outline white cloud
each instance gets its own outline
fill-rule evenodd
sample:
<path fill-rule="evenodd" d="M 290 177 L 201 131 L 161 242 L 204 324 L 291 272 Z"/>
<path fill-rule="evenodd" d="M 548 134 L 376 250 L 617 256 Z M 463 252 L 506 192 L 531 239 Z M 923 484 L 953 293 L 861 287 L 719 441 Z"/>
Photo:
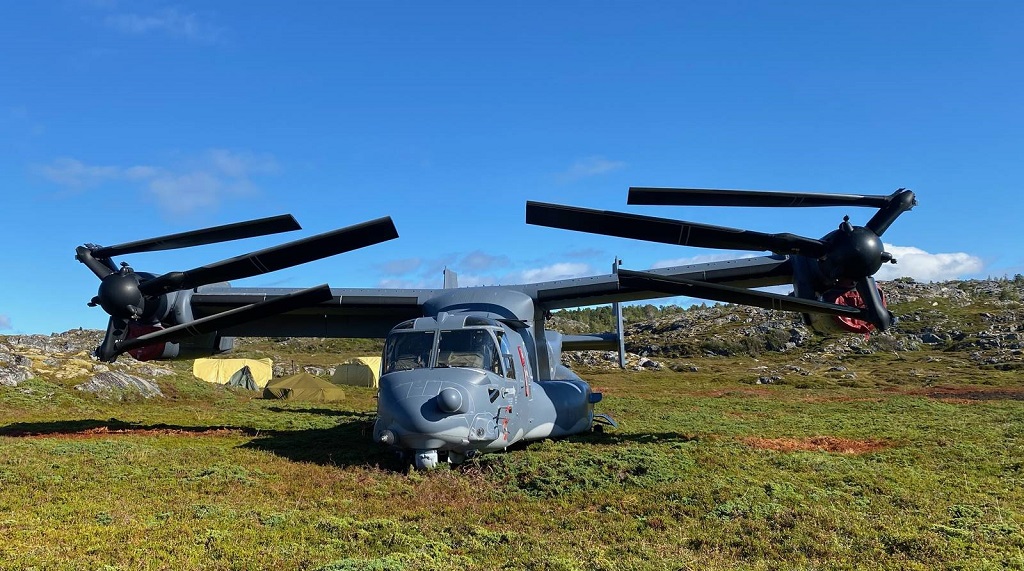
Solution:
<path fill-rule="evenodd" d="M 588 264 L 567 262 L 562 262 L 538 268 L 523 270 L 509 277 L 516 278 L 514 283 L 531 283 L 564 279 L 579 277 L 595 273 Z"/>
<path fill-rule="evenodd" d="M 106 166 L 88 165 L 76 159 L 68 158 L 58 158 L 48 165 L 43 165 L 36 167 L 36 171 L 45 178 L 60 185 L 76 189 L 94 186 L 101 183 L 122 178 L 125 173 L 125 169 L 113 166 Z M 132 169 L 145 167 L 129 167 Z"/>
<path fill-rule="evenodd" d="M 578 160 L 571 165 L 568 169 L 558 174 L 558 179 L 564 182 L 570 182 L 582 179 L 605 174 L 613 171 L 622 169 L 626 166 L 626 162 L 610 160 L 599 156 L 594 156 Z"/>
<path fill-rule="evenodd" d="M 378 265 L 378 270 L 387 275 L 399 275 L 411 273 L 420 268 L 423 264 L 422 258 L 406 258 L 404 259 L 392 260 L 384 262 Z"/>
<path fill-rule="evenodd" d="M 910 277 L 919 281 L 940 281 L 957 279 L 981 272 L 985 266 L 980 258 L 966 253 L 930 253 L 915 247 L 908 247 L 885 244 L 883 248 L 897 259 L 898 264 L 884 264 L 875 275 L 877 280 L 886 281 L 901 277 Z M 691 257 L 660 260 L 653 263 L 652 268 L 660 268 L 714 262 L 755 257 L 759 254 L 734 252 L 728 253 L 703 254 Z"/>
<path fill-rule="evenodd" d="M 125 182 L 139 186 L 146 195 L 158 205 L 164 214 L 176 216 L 219 206 L 224 200 L 250 194 L 256 189 L 250 177 L 274 173 L 280 169 L 273 156 L 221 149 L 211 149 L 174 167 L 147 165 L 120 166 L 116 165 L 91 165 L 74 158 L 59 158 L 46 165 L 35 166 L 36 172 L 48 180 L 66 188 L 78 191 L 113 182 Z"/>
<path fill-rule="evenodd" d="M 9 316 L 0 314 L 0 330 L 8 330 L 12 328 L 11 320 Z"/>
<path fill-rule="evenodd" d="M 204 160 L 214 168 L 226 176 L 238 178 L 243 178 L 256 174 L 272 174 L 278 172 L 279 166 L 274 157 L 268 154 L 258 154 L 245 151 L 232 151 L 225 149 L 212 149 L 205 152 Z"/>
<path fill-rule="evenodd" d="M 507 266 L 510 262 L 508 257 L 503 255 L 491 255 L 478 250 L 465 255 L 458 265 L 472 271 L 486 270 L 494 268 Z"/>
<path fill-rule="evenodd" d="M 460 272 L 458 266 L 452 267 L 449 259 L 446 265 L 458 274 L 458 282 L 461 287 L 525 284 L 598 274 L 589 264 L 568 262 L 552 264 L 544 267 L 523 269 L 502 274 Z M 378 288 L 441 288 L 443 282 L 441 272 L 433 269 L 440 266 L 433 260 L 408 259 L 385 262 L 377 267 L 389 275 L 378 281 Z M 464 260 L 472 258 L 479 253 L 483 259 L 493 262 L 485 270 L 507 265 L 509 260 L 503 256 L 491 256 L 477 251 L 462 258 Z M 422 270 L 423 266 L 431 269 L 430 271 Z"/>
<path fill-rule="evenodd" d="M 962 252 L 933 254 L 915 247 L 908 247 L 885 244 L 883 248 L 897 259 L 898 264 L 884 264 L 874 276 L 878 281 L 887 281 L 902 277 L 909 277 L 922 282 L 956 280 L 984 271 L 983 261 L 978 257 Z M 666 267 L 716 261 L 735 258 L 735 255 L 723 254 L 713 254 L 704 256 L 658 261 L 654 267 Z M 706 301 L 699 298 L 676 297 L 660 299 L 657 303 L 685 306 Z M 787 284 L 756 289 L 787 296 L 792 290 L 792 286 Z M 739 257 L 752 257 L 747 254 Z"/>
<path fill-rule="evenodd" d="M 193 12 L 184 12 L 176 7 L 166 7 L 143 13 L 136 12 L 128 13 L 113 13 L 106 15 L 103 19 L 104 24 L 110 28 L 125 34 L 140 36 L 155 34 L 160 34 L 199 43 L 216 43 L 222 38 L 224 30 L 209 21 L 205 20 Z"/>
<path fill-rule="evenodd" d="M 901 277 L 910 277 L 918 281 L 942 281 L 956 279 L 981 272 L 984 267 L 982 260 L 975 256 L 962 252 L 933 254 L 915 247 L 908 247 L 885 244 L 884 249 L 891 253 L 898 263 L 894 264 L 884 264 L 880 270 L 875 274 L 876 279 L 885 281 Z"/>

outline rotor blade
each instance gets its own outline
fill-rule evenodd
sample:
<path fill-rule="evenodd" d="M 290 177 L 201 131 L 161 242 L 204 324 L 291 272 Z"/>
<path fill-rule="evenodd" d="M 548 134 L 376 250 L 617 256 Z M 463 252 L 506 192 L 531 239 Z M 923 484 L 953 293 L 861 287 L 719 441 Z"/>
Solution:
<path fill-rule="evenodd" d="M 668 188 L 630 187 L 627 202 L 632 205 L 726 206 L 757 207 L 815 207 L 838 206 L 862 206 L 880 208 L 888 204 L 892 197 L 884 195 L 856 195 L 813 193 L 778 191 L 762 191 Z"/>
<path fill-rule="evenodd" d="M 619 269 L 618 278 L 620 285 L 634 289 L 647 290 L 673 295 L 679 295 L 777 310 L 801 312 L 813 312 L 853 317 L 864 319 L 864 311 L 858 308 L 760 291 L 680 278 L 671 277 L 643 272 Z"/>
<path fill-rule="evenodd" d="M 231 327 L 325 302 L 333 298 L 330 288 L 327 284 L 317 286 L 226 311 L 117 343 L 112 357 L 134 349 L 158 343 L 173 342 Z"/>
<path fill-rule="evenodd" d="M 892 323 L 892 315 L 884 305 L 883 301 L 876 283 L 873 277 L 869 276 L 858 281 L 856 290 L 860 295 L 865 305 L 864 311 L 865 315 L 862 319 L 876 326 L 880 331 L 884 331 L 890 327 Z"/>
<path fill-rule="evenodd" d="M 771 251 L 780 254 L 796 254 L 819 258 L 826 253 L 825 244 L 819 240 L 786 233 L 773 234 L 700 224 L 690 222 L 607 211 L 602 211 L 528 201 L 526 222 L 531 224 L 662 243 L 731 250 Z"/>
<path fill-rule="evenodd" d="M 917 204 L 915 195 L 912 191 L 904 189 L 899 189 L 890 196 L 890 202 L 881 208 L 868 222 L 865 227 L 873 231 L 877 236 L 881 236 L 894 221 L 903 213 L 911 209 Z"/>
<path fill-rule="evenodd" d="M 399 237 L 390 216 L 378 219 L 269 248 L 182 272 L 170 272 L 140 284 L 140 291 L 147 296 L 161 295 L 171 291 L 189 289 L 202 285 L 245 278 L 295 266 Z"/>
<path fill-rule="evenodd" d="M 282 215 L 174 234 L 107 247 L 101 247 L 91 251 L 94 258 L 106 258 L 133 253 L 158 251 L 204 245 L 301 229 L 293 215 Z"/>

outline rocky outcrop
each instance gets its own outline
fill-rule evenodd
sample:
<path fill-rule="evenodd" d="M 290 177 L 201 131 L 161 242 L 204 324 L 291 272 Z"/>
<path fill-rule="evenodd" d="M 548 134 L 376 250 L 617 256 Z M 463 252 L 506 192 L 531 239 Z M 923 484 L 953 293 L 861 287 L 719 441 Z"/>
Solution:
<path fill-rule="evenodd" d="M 73 388 L 105 398 L 123 399 L 133 395 L 149 398 L 163 395 L 154 379 L 173 374 L 173 370 L 160 364 L 143 363 L 123 354 L 114 364 L 99 362 L 91 353 L 104 335 L 101 331 L 80 329 L 51 335 L 19 335 L 0 337 L 0 385 L 16 386 L 35 377 L 56 383 L 76 383 Z"/>
<path fill-rule="evenodd" d="M 573 352 L 563 352 L 561 363 L 571 368 L 582 366 L 589 368 L 619 368 L 618 352 L 612 351 L 575 351 Z M 625 353 L 625 368 L 629 370 L 661 370 L 665 368 L 663 364 L 650 358 L 632 353 Z"/>
<path fill-rule="evenodd" d="M 87 382 L 74 386 L 75 389 L 96 394 L 102 397 L 123 400 L 132 396 L 138 395 L 146 399 L 163 395 L 158 385 L 151 381 L 121 372 L 106 371 L 93 376 Z"/>
<path fill-rule="evenodd" d="M 921 349 L 966 351 L 977 364 L 1006 368 L 1024 367 L 1024 276 L 1009 280 L 975 280 L 935 283 L 923 283 L 902 279 L 882 284 L 888 304 L 899 320 L 889 331 L 868 336 L 856 335 L 822 336 L 803 323 L 799 314 L 723 304 L 693 306 L 685 310 L 654 312 L 646 319 L 626 323 L 626 351 L 645 358 L 678 360 L 704 357 L 757 356 L 764 353 L 793 353 L 795 358 L 825 361 L 846 354 L 861 354 L 885 351 L 905 352 Z M 562 360 L 568 365 L 603 366 L 618 360 L 614 353 L 607 358 L 567 353 Z M 546 325 L 567 333 L 583 332 L 581 321 L 561 318 L 556 314 Z M 770 376 L 760 382 L 772 382 Z"/>
<path fill-rule="evenodd" d="M 924 283 L 903 279 L 882 284 L 888 303 L 900 320 L 886 333 L 824 337 L 805 325 L 798 314 L 723 304 L 693 306 L 687 309 L 659 310 L 653 306 L 626 324 L 627 369 L 697 371 L 694 360 L 707 357 L 754 356 L 770 352 L 792 354 L 791 363 L 836 363 L 843 355 L 928 349 L 961 351 L 980 366 L 1009 369 L 1024 368 L 1024 275 L 1009 279 Z M 102 339 L 102 331 L 80 329 L 52 335 L 24 335 L 0 336 L 0 386 L 16 386 L 34 377 L 68 384 L 88 385 L 94 378 L 107 379 L 111 395 L 138 384 L 119 377 L 100 377 L 105 373 L 119 373 L 152 383 L 174 371 L 164 363 L 142 363 L 124 354 L 113 364 L 99 362 L 90 354 Z M 319 376 L 331 376 L 332 367 L 295 364 L 295 355 L 328 351 L 339 352 L 344 348 L 336 344 L 353 340 L 279 339 L 281 353 L 273 355 L 276 377 L 304 370 Z M 618 368 L 618 356 L 614 351 L 564 352 L 563 364 L 575 368 Z M 566 333 L 595 332 L 593 325 L 555 313 L 545 326 Z M 752 382 L 771 383 L 780 375 L 801 375 L 793 371 L 764 371 L 753 377 Z M 379 345 L 369 344 L 365 352 L 379 352 Z M 152 393 L 147 387 L 137 389 L 140 396 Z M 610 312 L 604 307 L 602 316 L 610 318 Z"/>

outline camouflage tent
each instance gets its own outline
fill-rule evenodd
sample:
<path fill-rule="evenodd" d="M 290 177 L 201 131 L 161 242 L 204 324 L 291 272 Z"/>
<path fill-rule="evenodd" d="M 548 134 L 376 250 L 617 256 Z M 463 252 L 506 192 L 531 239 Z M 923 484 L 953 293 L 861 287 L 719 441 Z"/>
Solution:
<path fill-rule="evenodd" d="M 301 372 L 294 375 L 273 380 L 268 383 L 264 390 L 263 398 L 319 402 L 336 402 L 344 399 L 345 395 L 344 390 L 327 381 L 305 372 Z"/>

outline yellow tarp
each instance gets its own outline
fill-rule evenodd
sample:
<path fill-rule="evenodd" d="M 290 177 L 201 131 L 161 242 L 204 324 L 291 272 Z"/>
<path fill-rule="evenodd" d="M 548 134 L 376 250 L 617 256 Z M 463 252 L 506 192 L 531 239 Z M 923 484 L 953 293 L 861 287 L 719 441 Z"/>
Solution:
<path fill-rule="evenodd" d="M 338 366 L 333 375 L 331 381 L 336 384 L 355 386 L 371 387 L 378 388 L 379 373 L 381 366 L 381 357 L 376 357 L 368 356 L 353 358 Z"/>
<path fill-rule="evenodd" d="M 332 402 L 343 400 L 345 396 L 344 389 L 338 387 L 327 381 L 305 372 L 301 372 L 292 376 L 273 380 L 264 389 L 264 398 L 275 398 L 301 401 Z"/>
<path fill-rule="evenodd" d="M 273 376 L 273 367 L 272 360 L 268 358 L 262 359 L 225 359 L 203 358 L 194 360 L 193 371 L 194 376 L 208 382 L 222 384 L 226 383 L 232 375 L 243 367 L 248 366 L 254 380 L 259 388 L 263 388 Z"/>

